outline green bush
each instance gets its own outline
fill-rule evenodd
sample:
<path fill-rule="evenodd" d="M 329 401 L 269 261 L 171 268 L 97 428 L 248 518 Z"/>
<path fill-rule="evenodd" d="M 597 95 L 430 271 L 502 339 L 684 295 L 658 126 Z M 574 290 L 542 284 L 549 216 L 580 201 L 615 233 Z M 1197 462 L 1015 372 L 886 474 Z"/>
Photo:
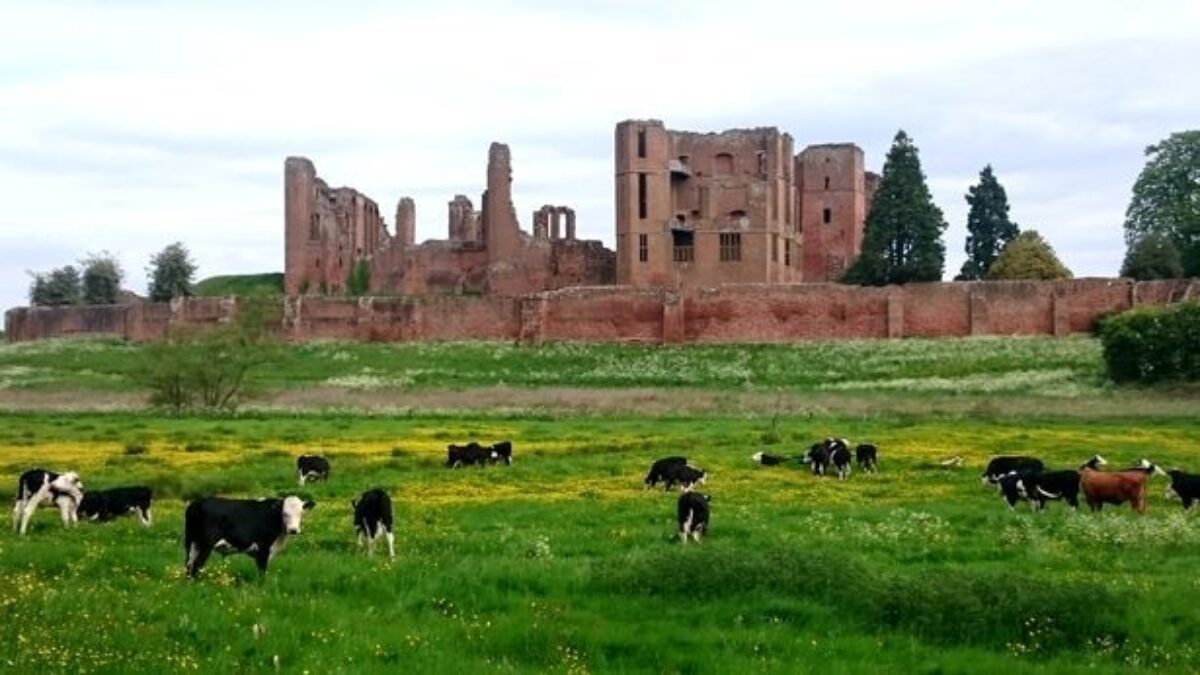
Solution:
<path fill-rule="evenodd" d="M 1174 381 L 1200 381 L 1200 303 L 1191 302 L 1167 307 L 1153 307 L 1141 308 L 1104 318 L 1098 326 L 1103 350 L 1103 356 L 1110 378 L 1116 382 L 1131 382 L 1150 383 Z"/>

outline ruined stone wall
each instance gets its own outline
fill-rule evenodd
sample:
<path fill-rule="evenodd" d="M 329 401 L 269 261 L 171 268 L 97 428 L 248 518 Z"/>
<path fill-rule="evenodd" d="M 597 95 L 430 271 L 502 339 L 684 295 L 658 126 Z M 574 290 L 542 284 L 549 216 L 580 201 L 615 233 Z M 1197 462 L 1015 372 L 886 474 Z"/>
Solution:
<path fill-rule="evenodd" d="M 860 252 L 869 197 L 878 186 L 873 173 L 869 186 L 863 151 L 853 144 L 826 144 L 806 147 L 795 159 L 799 187 L 797 203 L 801 243 L 801 269 L 800 280 L 808 282 L 837 281 Z"/>
<path fill-rule="evenodd" d="M 292 340 L 323 338 L 398 341 L 445 340 L 519 340 L 530 344 L 551 341 L 623 341 L 665 343 L 753 343 L 852 338 L 953 337 L 977 335 L 1061 335 L 1091 331 L 1098 317 L 1140 305 L 1200 300 L 1200 280 L 1137 282 L 1125 279 L 1082 279 L 1065 281 L 938 283 L 872 288 L 825 284 L 735 284 L 718 288 L 677 291 L 619 286 L 573 287 L 515 297 L 465 295 L 386 298 L 289 297 L 285 302 L 281 332 Z M 135 340 L 156 339 L 173 325 L 212 325 L 236 317 L 237 301 L 223 298 L 183 298 L 171 302 L 113 306 L 11 309 L 4 315 L 8 341 L 15 342 L 70 335 L 109 335 Z"/>

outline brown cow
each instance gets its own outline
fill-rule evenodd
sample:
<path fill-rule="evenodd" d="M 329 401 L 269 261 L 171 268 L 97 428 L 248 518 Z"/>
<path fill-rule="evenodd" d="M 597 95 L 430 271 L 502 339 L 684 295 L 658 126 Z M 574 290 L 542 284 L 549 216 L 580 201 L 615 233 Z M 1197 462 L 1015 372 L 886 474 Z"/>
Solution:
<path fill-rule="evenodd" d="M 1143 459 L 1138 466 L 1116 472 L 1106 472 L 1087 467 L 1082 468 L 1080 472 L 1080 485 L 1091 511 L 1100 511 L 1105 504 L 1119 505 L 1127 501 L 1131 502 L 1131 507 L 1137 514 L 1144 514 L 1146 509 L 1147 483 L 1152 474 L 1166 475 L 1160 468 Z"/>

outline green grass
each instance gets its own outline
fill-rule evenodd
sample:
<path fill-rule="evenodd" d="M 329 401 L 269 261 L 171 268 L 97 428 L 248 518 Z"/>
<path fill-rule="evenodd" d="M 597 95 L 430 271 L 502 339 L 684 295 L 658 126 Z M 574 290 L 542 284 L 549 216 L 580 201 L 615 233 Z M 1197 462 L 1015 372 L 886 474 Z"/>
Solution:
<path fill-rule="evenodd" d="M 284 273 L 263 273 L 261 274 L 229 275 L 209 277 L 198 282 L 193 287 L 193 293 L 197 296 L 259 296 L 282 295 L 284 290 Z"/>
<path fill-rule="evenodd" d="M 772 452 L 797 452 L 813 439 L 835 433 L 881 446 L 881 474 L 839 481 L 814 479 L 798 468 L 758 468 L 747 461 L 768 421 L 765 417 L 449 413 L 411 416 L 250 414 L 233 419 L 120 414 L 0 414 L 0 458 L 7 487 L 27 467 L 77 468 L 90 488 L 146 482 L 159 494 L 154 528 L 143 530 L 131 519 L 64 532 L 49 509 L 36 515 L 28 538 L 0 538 L 0 667 L 11 670 L 127 672 L 269 670 L 323 672 L 1107 672 L 1194 671 L 1200 668 L 1200 617 L 1195 610 L 1200 523 L 1162 499 L 1162 481 L 1154 480 L 1148 517 L 1136 518 L 1127 509 L 1091 514 L 1007 512 L 994 491 L 980 487 L 977 474 L 988 455 L 1003 452 L 1035 453 L 1054 466 L 1073 466 L 1098 450 L 1119 465 L 1143 458 L 1197 469 L 1197 418 L 1067 420 L 1050 418 L 1010 420 L 940 414 L 784 417 Z M 322 451 L 333 461 L 332 480 L 304 488 L 319 505 L 261 580 L 246 556 L 213 557 L 198 583 L 182 580 L 181 500 L 203 494 L 278 495 L 294 489 L 294 455 Z M 673 540 L 675 494 L 642 491 L 640 480 L 652 458 L 683 453 L 711 472 L 712 532 L 702 545 L 681 546 Z M 368 559 L 354 550 L 348 500 L 373 485 L 389 489 L 397 505 L 397 560 Z M 514 466 L 452 471 L 441 467 L 446 442 L 512 438 L 516 451 Z M 961 471 L 941 469 L 936 461 L 957 453 L 968 460 Z"/>
<path fill-rule="evenodd" d="M 382 390 L 468 389 L 501 385 L 520 388 L 548 387 L 694 389 L 724 391 L 787 391 L 856 395 L 867 393 L 918 395 L 1034 395 L 1066 398 L 1106 393 L 1098 342 L 1089 338 L 985 338 L 930 340 L 810 342 L 785 345 L 725 345 L 670 347 L 603 344 L 554 344 L 533 348 L 500 343 L 390 344 L 319 342 L 288 345 L 277 362 L 252 374 L 256 385 L 269 390 L 329 387 L 363 391 Z M 143 347 L 116 341 L 94 340 L 53 340 L 0 346 L 0 389 L 89 389 L 115 392 L 137 388 L 131 376 L 143 362 Z"/>

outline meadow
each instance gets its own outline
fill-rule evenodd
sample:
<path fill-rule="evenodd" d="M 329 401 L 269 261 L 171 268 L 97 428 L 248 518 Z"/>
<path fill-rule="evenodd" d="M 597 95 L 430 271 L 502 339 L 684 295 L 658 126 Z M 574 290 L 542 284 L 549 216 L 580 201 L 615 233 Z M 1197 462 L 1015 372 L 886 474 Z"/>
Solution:
<path fill-rule="evenodd" d="M 388 377 L 429 368 L 463 389 L 494 385 L 475 371 L 486 363 L 513 375 L 508 384 L 538 391 L 538 377 L 583 390 L 645 386 L 664 374 L 588 380 L 578 374 L 608 359 L 640 358 L 685 369 L 667 392 L 762 390 L 763 409 L 693 412 L 508 406 L 491 410 L 420 408 L 382 414 L 325 409 L 261 409 L 230 416 L 166 416 L 152 412 L 0 411 L 0 492 L 10 498 L 17 474 L 30 467 L 79 470 L 88 489 L 142 483 L 156 489 L 155 525 L 145 530 L 132 518 L 65 531 L 50 508 L 35 514 L 28 537 L 0 536 L 0 669 L 63 672 L 265 671 L 308 672 L 1194 672 L 1199 669 L 1200 521 L 1163 497 L 1165 481 L 1154 478 L 1148 516 L 1137 518 L 1127 508 L 1075 514 L 1054 503 L 1047 513 L 1009 512 L 995 491 L 978 484 L 987 457 L 1003 453 L 1037 454 L 1053 467 L 1072 467 L 1098 451 L 1119 467 L 1143 458 L 1200 471 L 1200 421 L 1187 394 L 1113 389 L 1099 378 L 1095 344 L 1084 339 L 857 343 L 673 350 L 563 346 L 521 350 L 503 345 L 382 346 L 323 343 L 293 347 L 295 362 L 261 377 L 288 388 L 282 373 L 311 372 L 310 388 L 341 364 L 370 362 Z M 247 556 L 213 557 L 196 583 L 183 579 L 182 513 L 186 500 L 206 494 L 273 496 L 292 492 L 318 502 L 263 578 Z M 641 481 L 651 460 L 681 453 L 709 471 L 713 529 L 702 544 L 680 545 L 674 534 L 676 493 L 643 490 Z M 101 340 L 0 347 L 0 368 L 52 368 L 59 386 L 87 392 L 84 371 L 118 373 L 137 348 Z M 757 467 L 748 458 L 756 450 L 798 455 L 812 441 L 833 434 L 879 445 L 881 472 L 840 481 L 811 477 L 801 466 Z M 388 490 L 397 504 L 397 558 L 356 551 L 349 499 L 376 485 Z M 1071 370 L 1071 389 L 956 390 L 937 392 L 937 381 L 1040 370 Z M 448 470 L 443 466 L 447 442 L 513 440 L 514 466 Z M 770 402 L 780 388 L 808 399 L 829 382 L 876 382 L 852 393 L 859 407 L 781 409 Z M 293 458 L 307 451 L 325 454 L 333 464 L 331 481 L 297 488 Z M 1137 400 L 1186 399 L 1144 415 Z M 925 408 L 896 410 L 878 403 L 912 397 Z M 961 410 L 944 404 L 959 396 L 985 403 Z M 117 374 L 100 394 L 131 389 Z M 1003 407 L 1010 400 L 1030 401 L 1021 415 Z M 958 470 L 938 464 L 956 454 L 966 461 Z M 421 393 L 422 379 L 393 395 Z"/>

